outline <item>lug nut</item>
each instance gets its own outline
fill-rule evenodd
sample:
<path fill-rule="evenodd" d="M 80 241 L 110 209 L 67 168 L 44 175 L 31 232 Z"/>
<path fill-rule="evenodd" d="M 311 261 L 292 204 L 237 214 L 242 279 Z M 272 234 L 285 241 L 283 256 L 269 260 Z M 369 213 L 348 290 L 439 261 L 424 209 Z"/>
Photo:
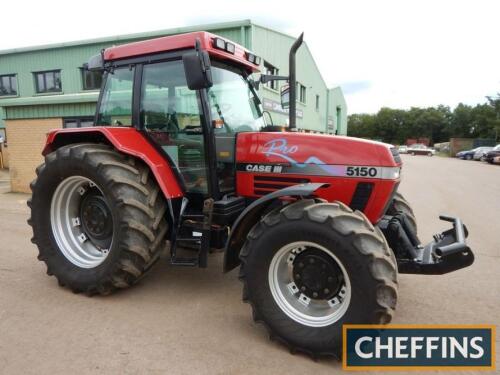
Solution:
<path fill-rule="evenodd" d="M 315 262 L 314 258 L 310 258 L 309 263 L 313 264 Z"/>
<path fill-rule="evenodd" d="M 324 291 L 325 294 L 327 294 L 331 291 L 327 288 L 325 288 Z"/>
<path fill-rule="evenodd" d="M 295 277 L 296 279 L 300 279 L 300 274 L 296 274 Z"/>
<path fill-rule="evenodd" d="M 305 267 L 303 266 L 305 265 L 301 262 L 297 265 L 301 268 Z"/>
<path fill-rule="evenodd" d="M 304 286 L 303 285 L 300 289 L 302 292 L 306 291 L 306 287 Z"/>
<path fill-rule="evenodd" d="M 329 278 L 327 279 L 329 283 L 332 283 L 333 281 L 333 277 L 329 276 L 331 277 L 327 277 Z"/>
<path fill-rule="evenodd" d="M 317 292 L 313 292 L 313 297 L 316 298 L 318 297 L 318 293 Z"/>

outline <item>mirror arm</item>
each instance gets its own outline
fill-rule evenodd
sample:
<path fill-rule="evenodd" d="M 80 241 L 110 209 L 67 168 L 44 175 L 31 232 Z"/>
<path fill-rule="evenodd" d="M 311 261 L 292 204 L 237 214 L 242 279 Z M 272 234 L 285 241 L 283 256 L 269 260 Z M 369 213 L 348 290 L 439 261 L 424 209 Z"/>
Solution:
<path fill-rule="evenodd" d="M 283 76 L 273 75 L 261 74 L 260 79 L 260 83 L 267 83 L 271 81 L 281 80 L 285 80 L 287 81 L 289 80 L 289 76 Z"/>

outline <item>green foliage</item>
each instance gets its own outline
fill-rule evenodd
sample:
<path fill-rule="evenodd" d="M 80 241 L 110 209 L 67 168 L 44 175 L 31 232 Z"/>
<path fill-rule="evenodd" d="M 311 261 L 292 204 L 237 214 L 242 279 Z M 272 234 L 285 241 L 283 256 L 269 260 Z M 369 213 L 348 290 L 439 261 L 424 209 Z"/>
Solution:
<path fill-rule="evenodd" d="M 349 116 L 348 123 L 348 132 L 350 136 L 375 139 L 394 144 L 404 144 L 407 138 L 429 138 L 432 143 L 448 141 L 450 137 L 485 138 L 500 140 L 500 93 L 495 97 L 487 97 L 488 101 L 486 104 L 479 104 L 473 107 L 461 103 L 452 111 L 449 107 L 441 105 L 436 107 L 422 108 L 413 107 L 408 110 L 402 110 L 382 107 L 376 114 L 354 114 Z"/>

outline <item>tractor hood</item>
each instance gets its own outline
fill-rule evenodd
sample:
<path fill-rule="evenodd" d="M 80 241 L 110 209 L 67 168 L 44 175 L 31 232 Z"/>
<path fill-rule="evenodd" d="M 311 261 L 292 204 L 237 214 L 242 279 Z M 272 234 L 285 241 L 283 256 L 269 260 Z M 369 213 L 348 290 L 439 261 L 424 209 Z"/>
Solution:
<path fill-rule="evenodd" d="M 314 165 L 351 166 L 396 167 L 402 164 L 396 148 L 389 144 L 350 137 L 302 133 L 282 132 L 261 132 L 259 133 L 239 133 L 237 140 L 236 159 L 238 163 L 280 164 L 296 166 Z"/>

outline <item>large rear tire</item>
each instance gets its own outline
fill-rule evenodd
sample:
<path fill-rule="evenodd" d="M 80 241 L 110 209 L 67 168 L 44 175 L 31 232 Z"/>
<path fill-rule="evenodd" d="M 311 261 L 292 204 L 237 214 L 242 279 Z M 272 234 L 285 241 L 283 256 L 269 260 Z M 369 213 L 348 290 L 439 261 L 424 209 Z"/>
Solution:
<path fill-rule="evenodd" d="M 312 200 L 301 200 L 270 212 L 252 228 L 241 251 L 241 261 L 240 278 L 243 283 L 243 301 L 251 303 L 254 321 L 263 323 L 272 338 L 285 344 L 293 352 L 305 352 L 313 357 L 330 356 L 340 358 L 342 350 L 342 325 L 349 323 L 385 324 L 391 321 L 397 301 L 397 266 L 385 240 L 360 211 L 355 212 L 341 203 L 319 203 Z"/>
<path fill-rule="evenodd" d="M 387 214 L 393 216 L 401 212 L 405 214 L 407 218 L 413 232 L 417 235 L 417 231 L 418 229 L 416 217 L 409 203 L 400 192 L 396 192 L 392 202 L 387 210 Z"/>
<path fill-rule="evenodd" d="M 162 248 L 167 230 L 167 224 L 165 220 L 166 203 L 155 180 L 151 177 L 149 168 L 140 161 L 124 155 L 105 145 L 80 143 L 65 146 L 45 156 L 45 163 L 36 168 L 37 178 L 31 183 L 32 197 L 28 202 L 32 217 L 27 221 L 33 228 L 32 242 L 37 245 L 39 252 L 38 259 L 46 263 L 48 274 L 56 277 L 60 285 L 68 287 L 76 292 L 108 294 L 119 288 L 126 288 L 136 283 L 158 258 Z"/>

